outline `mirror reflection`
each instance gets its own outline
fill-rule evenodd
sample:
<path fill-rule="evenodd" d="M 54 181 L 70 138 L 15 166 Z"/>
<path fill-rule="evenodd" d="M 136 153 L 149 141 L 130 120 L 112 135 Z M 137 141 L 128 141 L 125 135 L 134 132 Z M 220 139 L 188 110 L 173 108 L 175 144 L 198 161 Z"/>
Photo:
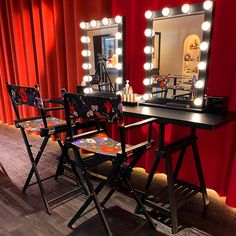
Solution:
<path fill-rule="evenodd" d="M 85 59 L 85 63 L 82 65 L 85 72 L 82 85 L 87 87 L 84 92 L 99 91 L 113 92 L 118 90 L 122 87 L 123 79 L 123 38 L 124 34 L 123 29 L 123 18 L 120 16 L 113 18 L 105 18 L 97 21 L 93 20 L 89 22 L 83 22 L 79 25 L 83 28 L 84 36 L 81 37 L 81 41 L 84 45 L 84 50 L 81 52 Z"/>
<path fill-rule="evenodd" d="M 156 102 L 158 103 L 157 99 L 162 98 L 161 104 L 166 104 L 171 100 L 178 103 L 184 102 L 185 104 L 190 103 L 185 107 L 195 106 L 195 98 L 199 107 L 203 105 L 203 99 L 205 82 L 207 77 L 208 55 L 210 46 L 210 42 L 212 19 L 213 1 L 205 1 L 207 2 L 189 5 L 187 4 L 174 8 L 165 8 L 160 11 L 154 12 L 148 11 L 144 14 L 147 19 L 147 28 L 144 33 L 147 38 L 147 45 L 144 50 L 147 60 L 144 66 L 146 73 L 146 77 L 143 82 L 147 87 L 147 92 L 146 97 L 152 100 L 156 98 Z"/>

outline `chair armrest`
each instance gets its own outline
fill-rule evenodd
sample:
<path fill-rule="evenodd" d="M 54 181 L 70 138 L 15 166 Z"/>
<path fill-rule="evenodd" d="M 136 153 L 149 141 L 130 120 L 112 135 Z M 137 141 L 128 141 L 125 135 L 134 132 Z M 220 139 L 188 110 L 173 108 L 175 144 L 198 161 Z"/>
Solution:
<path fill-rule="evenodd" d="M 63 100 L 61 99 L 63 98 L 53 98 L 51 99 L 44 99 L 41 101 L 55 104 L 64 104 Z"/>
<path fill-rule="evenodd" d="M 45 108 L 42 110 L 47 111 L 59 110 L 63 110 L 64 108 L 64 106 L 59 106 L 59 107 Z"/>
<path fill-rule="evenodd" d="M 128 125 L 124 126 L 125 129 L 131 129 L 129 128 L 139 127 L 144 125 L 154 123 L 152 122 L 156 122 L 159 120 L 156 118 L 149 118 L 147 119 L 133 123 Z"/>

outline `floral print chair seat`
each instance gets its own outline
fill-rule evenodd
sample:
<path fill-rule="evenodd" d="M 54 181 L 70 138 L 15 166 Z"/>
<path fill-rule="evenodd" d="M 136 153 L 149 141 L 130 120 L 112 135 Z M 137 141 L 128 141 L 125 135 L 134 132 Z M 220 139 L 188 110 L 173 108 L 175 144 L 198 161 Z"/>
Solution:
<path fill-rule="evenodd" d="M 126 182 L 138 205 L 143 211 L 144 215 L 152 228 L 155 228 L 151 219 L 142 203 L 139 199 L 132 186 L 129 182 L 127 177 L 132 171 L 132 169 L 144 153 L 154 145 L 154 141 L 151 139 L 152 123 L 156 121 L 156 119 L 148 119 L 125 126 L 124 124 L 121 97 L 114 94 L 80 94 L 66 93 L 65 91 L 64 98 L 65 110 L 68 129 L 68 137 L 65 144 L 68 149 L 73 149 L 74 153 L 74 162 L 82 175 L 88 187 L 89 192 L 89 196 L 82 206 L 70 221 L 68 225 L 70 228 L 77 219 L 81 217 L 86 208 L 93 202 L 101 218 L 104 227 L 108 235 L 112 235 L 112 233 L 108 222 L 103 212 L 103 207 L 123 181 Z M 111 169 L 106 179 L 101 181 L 95 189 L 90 179 L 89 168 L 94 167 L 107 160 L 111 160 L 113 164 Z M 143 142 L 133 145 L 126 144 L 125 139 L 125 131 L 131 128 L 136 128 L 145 125 L 149 125 L 149 131 L 147 139 Z M 80 118 L 91 120 L 95 120 L 97 123 L 97 128 L 93 130 L 84 133 L 78 134 L 73 133 L 73 123 Z M 108 123 L 115 124 L 120 137 L 120 142 L 113 139 L 106 133 L 106 130 L 101 123 Z M 101 192 L 106 183 L 112 184 L 116 183 L 108 193 L 102 202 L 100 202 L 97 195 Z M 89 151 L 95 155 L 84 159 L 81 155 L 81 149 Z M 126 163 L 129 158 L 131 160 Z"/>

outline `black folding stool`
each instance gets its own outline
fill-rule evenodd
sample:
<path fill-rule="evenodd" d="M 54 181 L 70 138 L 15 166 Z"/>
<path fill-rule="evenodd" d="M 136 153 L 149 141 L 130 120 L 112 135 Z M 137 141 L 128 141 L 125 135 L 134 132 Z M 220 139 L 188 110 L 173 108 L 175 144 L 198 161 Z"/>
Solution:
<path fill-rule="evenodd" d="M 49 204 L 65 196 L 81 189 L 87 194 L 87 190 L 78 175 L 76 180 L 79 187 L 75 188 L 68 192 L 56 197 L 49 201 L 47 200 L 42 182 L 50 178 L 55 177 L 56 180 L 59 175 L 63 173 L 64 169 L 62 168 L 64 167 L 63 163 L 67 155 L 67 151 L 58 135 L 59 133 L 67 131 L 67 126 L 65 121 L 51 116 L 46 114 L 48 111 L 59 110 L 64 110 L 63 100 L 59 99 L 48 99 L 42 100 L 42 99 L 38 90 L 38 86 L 32 87 L 28 87 L 12 85 L 7 83 L 7 87 L 10 97 L 17 119 L 15 122 L 16 127 L 20 128 L 23 139 L 26 146 L 28 155 L 32 166 L 24 185 L 22 191 L 24 194 L 30 185 L 38 184 L 40 192 L 42 198 L 48 214 L 51 214 L 51 210 Z M 60 147 L 62 152 L 58 166 L 55 175 L 51 176 L 41 179 L 37 165 L 39 162 L 42 155 L 47 144 L 49 139 L 53 134 L 56 138 L 56 140 Z M 44 138 L 39 149 L 36 156 L 34 157 L 31 149 L 32 147 L 28 140 L 26 131 L 35 132 L 39 132 L 40 136 Z M 20 114 L 18 107 L 24 105 L 36 108 L 38 108 L 40 112 L 39 116 L 29 118 L 21 119 Z M 45 103 L 50 103 L 57 104 L 57 107 L 45 108 Z M 36 182 L 30 183 L 32 178 L 33 174 L 35 174 Z M 72 164 L 72 171 L 75 168 Z"/>
<path fill-rule="evenodd" d="M 142 203 L 127 178 L 138 161 L 145 152 L 153 147 L 154 142 L 151 138 L 152 132 L 152 123 L 157 121 L 153 118 L 148 119 L 125 126 L 123 120 L 123 116 L 121 98 L 113 94 L 88 95 L 65 93 L 64 96 L 64 102 L 69 136 L 65 144 L 68 148 L 72 148 L 75 154 L 75 165 L 81 170 L 84 179 L 88 187 L 89 195 L 87 199 L 82 206 L 70 221 L 68 226 L 72 227 L 75 221 L 80 218 L 91 202 L 94 202 L 96 208 L 102 221 L 104 227 L 108 235 L 113 235 L 103 210 L 104 206 L 113 194 L 120 186 L 122 182 L 125 182 L 144 215 L 152 228 L 156 228 Z M 101 163 L 106 161 L 111 160 L 113 165 L 108 175 L 106 180 L 102 180 L 94 190 L 88 170 L 88 169 Z M 144 125 L 149 125 L 149 130 L 147 140 L 132 146 L 125 143 L 125 133 L 127 129 L 140 127 Z M 78 135 L 74 134 L 72 129 L 73 125 L 73 118 L 83 118 L 96 120 L 97 124 L 97 129 L 84 133 Z M 101 122 L 116 124 L 119 131 L 120 139 L 120 143 L 110 138 L 101 126 Z M 97 196 L 108 182 L 112 187 L 101 203 Z M 87 150 L 95 154 L 91 157 L 87 158 L 81 158 L 79 149 Z M 124 162 L 130 158 L 130 163 Z"/>

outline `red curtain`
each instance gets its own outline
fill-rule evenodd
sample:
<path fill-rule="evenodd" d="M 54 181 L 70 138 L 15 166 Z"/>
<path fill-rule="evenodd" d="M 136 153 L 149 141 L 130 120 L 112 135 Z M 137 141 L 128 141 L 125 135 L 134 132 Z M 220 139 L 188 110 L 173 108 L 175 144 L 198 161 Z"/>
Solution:
<path fill-rule="evenodd" d="M 82 66 L 83 59 L 81 55 L 82 45 L 80 38 L 82 34 L 79 24 L 82 21 L 89 21 L 92 19 L 99 19 L 105 16 L 109 17 L 111 14 L 111 1 L 107 0 L 98 0 L 94 1 L 90 0 L 24 0 L 0 0 L 0 120 L 5 123 L 12 124 L 14 116 L 6 90 L 6 81 L 15 84 L 29 86 L 33 86 L 39 82 L 41 94 L 43 98 L 54 97 L 59 97 L 61 88 L 65 88 L 71 91 L 75 91 L 76 85 L 80 84 L 83 75 Z M 24 110 L 24 116 L 28 112 Z"/>
<path fill-rule="evenodd" d="M 216 0 L 216 8 L 212 46 L 210 62 L 209 78 L 207 88 L 207 94 L 214 96 L 228 96 L 230 101 L 229 106 L 229 110 L 236 111 L 236 62 L 235 58 L 236 52 L 235 42 L 236 30 L 236 24 L 234 12 L 236 8 L 236 2 L 233 0 Z M 198 130 L 200 154 L 207 187 L 215 190 L 222 196 L 226 196 L 226 203 L 231 206 L 236 207 L 236 147 L 234 143 L 236 139 L 236 124 L 235 122 L 211 132 L 202 130 Z M 144 87 L 142 84 L 145 74 L 143 68 L 145 57 L 143 50 L 145 43 L 144 31 L 146 27 L 146 22 L 144 16 L 145 10 L 159 10 L 166 6 L 174 7 L 187 2 L 183 0 L 145 0 L 141 1 L 133 0 L 128 1 L 124 0 L 113 0 L 112 13 L 114 15 L 120 14 L 126 17 L 126 75 L 134 89 L 135 92 L 144 92 Z M 190 150 L 188 150 L 188 154 L 183 165 L 180 175 L 181 178 L 197 184 L 197 178 Z M 166 138 L 166 142 L 180 138 L 180 134 L 187 134 L 188 129 L 178 126 L 169 126 Z M 152 163 L 154 152 L 149 156 L 145 158 L 139 165 L 148 171 Z M 201 1 L 187 0 L 188 3 L 203 2 Z M 164 166 L 161 162 L 160 171 L 164 171 Z M 154 130 L 158 133 L 158 129 Z"/>

